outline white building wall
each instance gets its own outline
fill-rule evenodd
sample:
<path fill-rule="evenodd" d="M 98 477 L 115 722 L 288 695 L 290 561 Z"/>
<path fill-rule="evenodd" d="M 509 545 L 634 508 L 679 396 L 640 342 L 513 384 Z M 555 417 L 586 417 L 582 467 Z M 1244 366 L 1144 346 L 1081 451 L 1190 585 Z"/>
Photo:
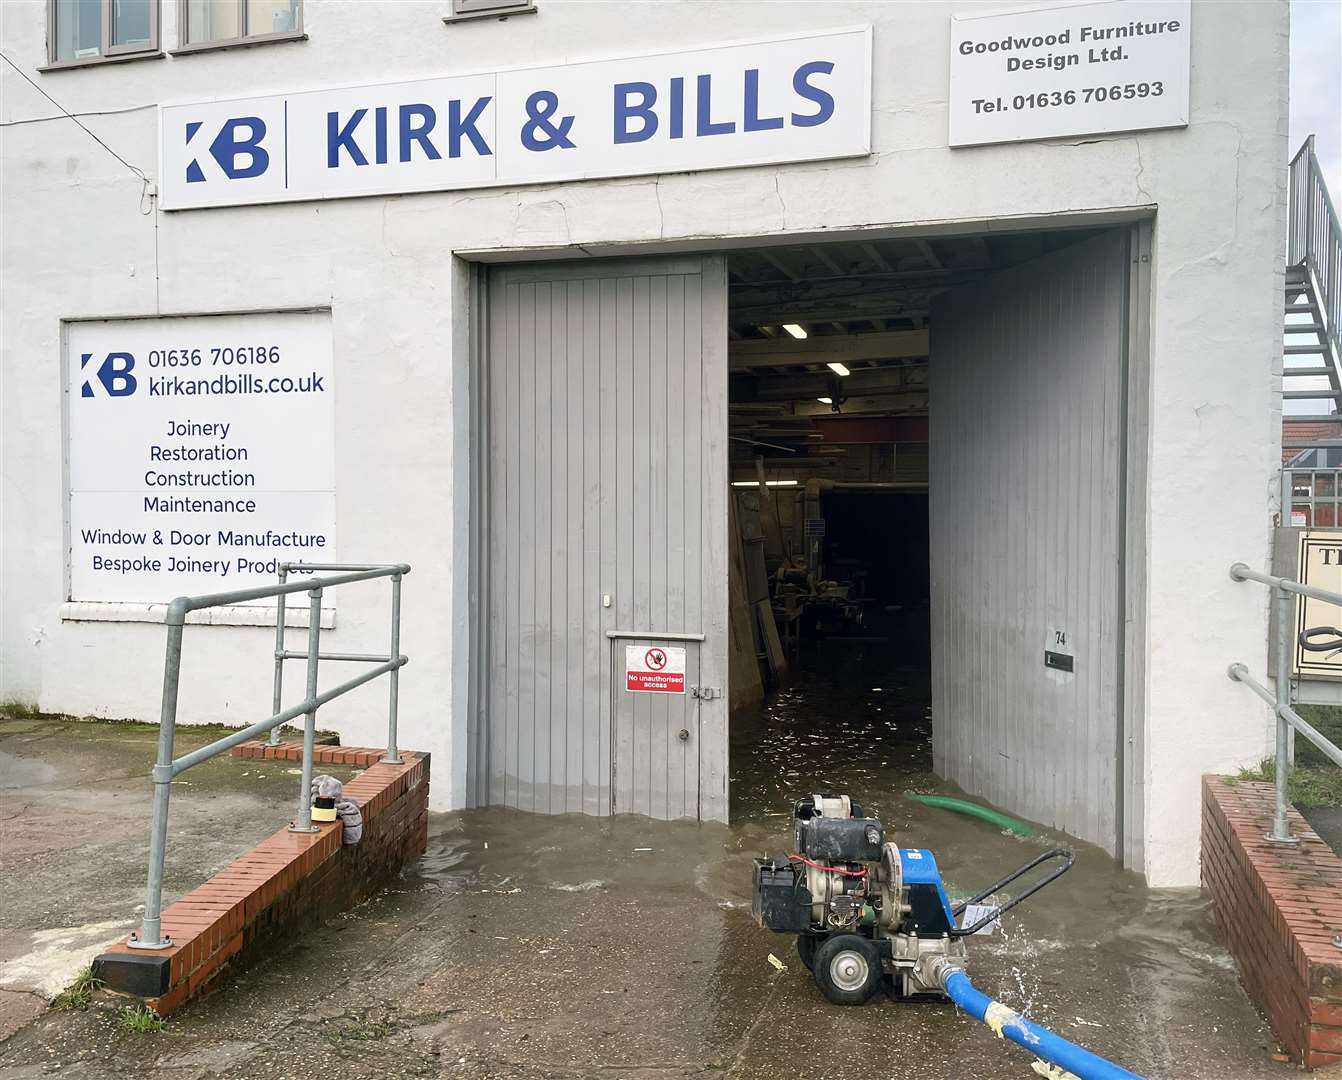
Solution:
<path fill-rule="evenodd" d="M 1 83 L 3 131 L 3 584 L 1 696 L 63 712 L 156 717 L 164 632 L 157 625 L 62 621 L 63 573 L 60 319 L 74 317 L 211 312 L 330 305 L 335 339 L 337 527 L 340 558 L 408 560 L 403 647 L 413 660 L 402 679 L 402 744 L 434 752 L 436 807 L 464 801 L 466 512 L 465 264 L 453 252 L 700 244 L 862 228 L 1047 217 L 1061 212 L 1155 209 L 1147 591 L 1145 872 L 1155 885 L 1197 882 L 1198 776 L 1259 759 L 1267 749 L 1266 712 L 1223 674 L 1231 659 L 1264 667 L 1266 592 L 1228 580 L 1232 560 L 1265 566 L 1278 444 L 1287 45 L 1287 4 L 1193 4 L 1191 122 L 1187 129 L 950 151 L 946 146 L 949 15 L 969 5 L 858 3 L 611 3 L 538 0 L 538 15 L 443 25 L 449 3 L 306 3 L 306 41 L 33 75 L 45 58 L 45 2 L 16 0 L 0 9 L 0 47 L 69 110 L 103 112 L 84 121 L 125 158 L 154 174 L 157 103 L 383 81 L 670 48 L 871 22 L 875 29 L 873 149 L 870 159 L 534 187 L 156 214 L 133 175 L 68 120 L 13 124 L 57 111 L 6 65 Z M 185 721 L 251 722 L 268 712 L 271 634 L 260 628 L 189 628 L 180 717 Z M 385 585 L 342 596 L 331 648 L 373 648 L 385 631 Z M 385 689 L 378 683 L 320 714 L 352 743 L 380 739 Z M 177 4 L 164 0 L 162 35 L 169 49 L 177 42 Z"/>

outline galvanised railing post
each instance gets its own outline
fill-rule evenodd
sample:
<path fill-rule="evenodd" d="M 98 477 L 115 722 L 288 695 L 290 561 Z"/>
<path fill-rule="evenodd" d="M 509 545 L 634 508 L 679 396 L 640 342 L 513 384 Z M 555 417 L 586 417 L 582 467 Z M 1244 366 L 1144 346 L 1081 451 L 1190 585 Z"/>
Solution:
<path fill-rule="evenodd" d="M 276 715 L 282 710 L 282 699 L 285 640 L 286 594 L 282 593 L 277 596 L 275 658 L 272 704 L 272 715 Z M 269 744 L 276 747 L 281 743 L 280 727 L 276 726 L 269 734 Z M 287 582 L 288 567 L 282 564 L 278 571 L 278 581 L 281 586 Z"/>
<path fill-rule="evenodd" d="M 1304 230 L 1306 239 L 1302 262 L 1308 267 L 1316 245 L 1313 225 L 1314 217 L 1314 205 L 1316 198 L 1314 187 L 1315 176 L 1314 163 L 1314 135 L 1310 134 L 1306 141 L 1304 153 L 1306 164 L 1306 183 L 1307 193 L 1305 201 L 1305 221 Z"/>
<path fill-rule="evenodd" d="M 1265 838 L 1276 843 L 1293 844 L 1298 841 L 1291 836 L 1287 814 L 1290 754 L 1289 725 L 1285 715 L 1291 706 L 1291 641 L 1294 624 L 1294 595 L 1279 584 L 1273 590 L 1277 608 L 1276 685 L 1275 803 L 1272 828 Z"/>
<path fill-rule="evenodd" d="M 398 711 L 399 667 L 394 667 L 389 674 L 388 736 L 386 752 L 381 762 L 391 764 L 400 764 L 404 761 L 399 754 L 397 733 Z M 391 637 L 389 655 L 391 661 L 399 660 L 400 652 L 401 583 L 402 575 L 396 574 L 391 577 Z"/>
<path fill-rule="evenodd" d="M 152 950 L 171 948 L 171 940 L 161 934 L 162 890 L 172 769 L 175 728 L 185 614 L 185 598 L 179 598 L 170 604 L 166 618 L 167 636 L 159 737 L 156 764 L 151 774 L 154 785 L 145 908 L 140 932 L 128 942 L 132 948 Z"/>
<path fill-rule="evenodd" d="M 311 822 L 311 790 L 317 706 L 316 705 L 320 642 L 320 612 L 322 588 L 315 588 L 308 591 L 309 601 L 309 621 L 306 693 L 305 701 L 310 706 L 305 714 L 299 817 L 289 827 L 290 832 L 315 833 L 320 829 Z"/>

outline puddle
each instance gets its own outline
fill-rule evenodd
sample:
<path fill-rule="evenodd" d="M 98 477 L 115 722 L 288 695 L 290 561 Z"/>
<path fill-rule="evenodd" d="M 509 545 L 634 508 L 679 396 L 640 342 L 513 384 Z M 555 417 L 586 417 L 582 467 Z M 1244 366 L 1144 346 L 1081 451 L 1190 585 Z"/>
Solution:
<path fill-rule="evenodd" d="M 848 792 L 901 844 L 933 849 L 952 897 L 966 897 L 1035 856 L 1042 847 L 1069 846 L 1077 855 L 1071 872 L 1006 916 L 995 935 L 977 937 L 970 943 L 971 965 L 982 988 L 1017 1009 L 1040 1011 L 1068 957 L 1084 950 L 1094 963 L 1124 971 L 1122 986 L 1147 969 L 1190 984 L 1225 964 L 1197 890 L 1151 891 L 1099 849 L 1045 831 L 1025 840 L 983 822 L 905 799 L 905 790 L 957 792 L 932 774 L 929 678 L 925 665 L 891 663 L 889 643 L 836 643 L 794 672 L 794 679 L 752 714 L 734 717 L 731 736 L 732 818 L 730 826 L 659 822 L 632 817 L 541 816 L 499 808 L 436 817 L 428 853 L 411 874 L 446 890 L 488 893 L 502 902 L 568 893 L 576 903 L 638 904 L 650 894 L 689 889 L 705 929 L 716 923 L 720 954 L 713 966 L 726 965 L 736 951 L 771 950 L 792 961 L 791 941 L 757 929 L 750 917 L 750 859 L 757 854 L 782 851 L 788 844 L 791 800 L 813 791 Z"/>
<path fill-rule="evenodd" d="M 33 789 L 54 783 L 60 773 L 56 765 L 33 757 L 24 757 L 0 750 L 0 790 Z"/>

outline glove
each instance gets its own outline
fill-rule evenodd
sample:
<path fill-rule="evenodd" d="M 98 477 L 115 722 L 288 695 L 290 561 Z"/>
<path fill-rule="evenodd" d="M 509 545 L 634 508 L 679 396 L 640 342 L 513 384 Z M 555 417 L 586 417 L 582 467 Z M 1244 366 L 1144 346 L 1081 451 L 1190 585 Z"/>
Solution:
<path fill-rule="evenodd" d="M 343 785 L 335 778 L 323 773 L 313 777 L 311 783 L 311 795 L 314 799 L 319 796 L 332 798 L 339 801 L 343 793 Z"/>
<path fill-rule="evenodd" d="M 343 845 L 355 845 L 361 840 L 363 827 L 361 811 L 358 805 L 352 801 L 343 798 L 343 786 L 340 781 L 328 775 L 323 774 L 313 777 L 311 785 L 311 796 L 314 801 L 318 796 L 334 798 L 337 816 L 343 825 L 342 841 Z"/>
<path fill-rule="evenodd" d="M 349 800 L 339 800 L 336 804 L 337 817 L 341 820 L 343 827 L 342 843 L 347 846 L 357 844 L 361 839 L 363 829 L 361 811 L 357 804 Z"/>

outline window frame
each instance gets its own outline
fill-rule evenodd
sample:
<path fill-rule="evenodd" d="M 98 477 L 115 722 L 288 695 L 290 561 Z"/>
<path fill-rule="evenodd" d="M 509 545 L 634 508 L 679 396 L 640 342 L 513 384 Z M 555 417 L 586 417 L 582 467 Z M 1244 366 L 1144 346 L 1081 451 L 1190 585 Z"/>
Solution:
<path fill-rule="evenodd" d="M 47 0 L 47 63 L 39 71 L 48 71 L 141 59 L 162 58 L 161 37 L 162 28 L 161 11 L 162 0 L 150 0 L 150 29 L 149 40 L 145 45 L 135 44 L 114 45 L 112 41 L 113 13 L 113 0 L 100 0 L 100 53 L 95 56 L 58 59 L 58 0 Z"/>
<path fill-rule="evenodd" d="M 173 56 L 279 42 L 308 40 L 305 25 L 305 0 L 298 0 L 296 24 L 293 30 L 255 34 L 245 34 L 236 37 L 195 42 L 191 41 L 188 7 L 191 0 L 177 0 L 178 12 L 178 30 L 179 46 L 170 52 Z M 242 18 L 245 24 L 247 8 L 246 0 L 241 0 Z"/>
<path fill-rule="evenodd" d="M 504 19 L 515 15 L 532 14 L 537 13 L 536 0 L 452 0 L 452 13 L 443 17 L 443 23 L 449 24 L 487 18 Z"/>

